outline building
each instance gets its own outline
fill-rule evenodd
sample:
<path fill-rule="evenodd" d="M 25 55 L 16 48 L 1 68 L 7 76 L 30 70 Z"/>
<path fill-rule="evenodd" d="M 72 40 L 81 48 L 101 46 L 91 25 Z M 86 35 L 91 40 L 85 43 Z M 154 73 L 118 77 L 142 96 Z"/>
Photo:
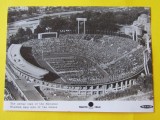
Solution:
<path fill-rule="evenodd" d="M 136 21 L 134 21 L 132 25 L 128 26 L 124 26 L 124 33 L 127 35 L 133 36 L 132 37 L 134 41 L 138 41 L 138 36 L 143 36 L 143 31 L 146 31 L 150 36 L 150 17 L 149 16 L 145 14 L 141 14 Z"/>
<path fill-rule="evenodd" d="M 49 80 L 45 79 L 45 75 L 49 74 L 48 70 L 36 67 L 36 66 L 28 62 L 21 56 L 21 52 L 20 52 L 23 46 L 20 44 L 13 44 L 9 47 L 7 57 L 8 63 L 12 72 L 13 70 L 15 75 L 22 79 L 23 78 L 27 81 L 31 83 L 33 83 L 29 85 L 38 86 L 42 90 L 40 91 L 45 91 L 49 92 L 56 91 L 61 91 L 69 93 L 72 96 L 82 96 L 99 95 L 103 95 L 107 93 L 112 91 L 114 92 L 128 88 L 136 84 L 136 79 L 135 77 L 143 71 L 143 66 L 142 69 L 131 76 L 127 78 L 114 81 L 103 82 L 99 83 L 94 82 L 91 84 L 79 84 L 78 82 L 74 84 L 66 83 L 63 82 L 62 78 L 60 78 L 58 79 L 62 82 L 47 81 Z M 23 96 L 27 97 L 26 98 L 26 100 L 28 100 L 33 99 L 25 96 L 25 92 Z M 37 98 L 42 98 L 38 96 Z M 22 91 L 21 95 L 23 93 Z"/>

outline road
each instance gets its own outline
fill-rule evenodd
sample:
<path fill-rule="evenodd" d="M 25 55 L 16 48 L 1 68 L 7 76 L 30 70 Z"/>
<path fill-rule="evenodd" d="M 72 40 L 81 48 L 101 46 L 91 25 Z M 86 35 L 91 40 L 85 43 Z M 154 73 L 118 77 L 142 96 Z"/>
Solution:
<path fill-rule="evenodd" d="M 18 29 L 19 28 L 23 27 L 24 28 L 28 27 L 29 28 L 33 31 L 37 26 L 38 24 L 39 26 L 40 19 L 47 16 L 55 17 L 60 16 L 64 16 L 74 14 L 81 13 L 84 11 L 72 11 L 70 12 L 64 12 L 58 13 L 48 14 L 44 14 L 37 16 L 39 17 L 34 17 L 18 21 L 11 23 L 8 24 L 8 36 L 12 36 L 11 35 L 16 33 Z"/>
<path fill-rule="evenodd" d="M 9 89 L 9 91 L 14 98 L 16 100 L 20 101 L 24 101 L 24 100 L 19 94 L 17 88 L 16 89 L 12 82 L 10 82 L 6 80 L 5 83 L 6 81 L 5 86 L 7 89 L 8 91 Z"/>
<path fill-rule="evenodd" d="M 7 65 L 6 64 L 7 69 L 6 70 L 8 71 L 5 71 L 9 73 L 7 74 L 11 76 L 7 78 L 13 77 L 12 78 L 12 81 L 15 82 L 15 83 L 18 87 L 23 93 L 29 101 L 43 101 L 44 99 L 36 89 L 34 86 L 34 83 L 27 83 L 27 80 L 19 76 L 19 77 L 18 79 L 14 79 L 13 75 L 12 77 L 11 74 L 11 73 L 15 74 L 11 68 Z M 15 91 L 14 89 L 16 88 L 12 85 L 10 84 L 8 84 L 8 90 L 9 88 L 12 92 L 12 90 Z M 13 92 L 15 93 L 12 93 L 16 95 L 13 97 L 17 96 L 17 93 Z M 19 98 L 15 99 L 17 100 L 21 99 Z"/>

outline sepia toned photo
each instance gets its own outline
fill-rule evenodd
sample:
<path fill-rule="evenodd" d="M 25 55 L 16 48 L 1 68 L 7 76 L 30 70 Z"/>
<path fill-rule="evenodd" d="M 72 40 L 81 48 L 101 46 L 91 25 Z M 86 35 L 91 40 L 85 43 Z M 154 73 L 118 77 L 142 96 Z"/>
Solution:
<path fill-rule="evenodd" d="M 86 106 L 92 107 L 96 103 L 101 101 L 106 102 L 128 102 L 132 101 L 137 102 L 141 102 L 145 101 L 153 103 L 153 90 L 152 67 L 151 28 L 151 17 L 150 8 L 146 7 L 75 7 L 48 6 L 44 7 L 8 7 L 8 15 L 6 61 L 5 93 L 4 100 L 7 101 L 62 101 L 66 102 L 85 101 L 87 102 Z M 153 104 L 142 104 L 138 107 L 142 108 L 153 107 Z M 102 105 L 94 107 L 97 108 Z M 80 108 L 84 106 L 79 106 Z"/>

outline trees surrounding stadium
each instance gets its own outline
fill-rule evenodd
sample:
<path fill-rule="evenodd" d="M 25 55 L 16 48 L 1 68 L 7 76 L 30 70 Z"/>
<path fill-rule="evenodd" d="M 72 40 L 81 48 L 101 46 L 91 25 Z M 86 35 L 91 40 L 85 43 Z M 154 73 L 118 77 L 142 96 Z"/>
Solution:
<path fill-rule="evenodd" d="M 77 23 L 76 18 L 80 17 L 80 18 L 82 17 L 87 18 L 86 27 L 86 31 L 87 29 L 90 30 L 101 30 L 116 31 L 118 30 L 118 26 L 116 25 L 114 13 L 109 12 L 103 13 L 97 12 L 87 11 L 83 12 L 85 13 L 79 13 L 75 15 L 72 15 L 70 18 L 71 24 L 72 22 L 73 29 L 77 28 Z"/>
<path fill-rule="evenodd" d="M 17 37 L 23 37 L 25 34 L 25 30 L 23 28 L 19 28 L 17 33 L 16 34 Z"/>
<path fill-rule="evenodd" d="M 30 15 L 34 14 L 32 13 L 37 13 L 38 12 L 38 8 L 40 7 L 28 7 L 28 9 L 27 13 Z"/>
<path fill-rule="evenodd" d="M 34 30 L 34 35 L 30 29 L 26 28 L 26 31 L 20 28 L 16 34 L 17 35 L 13 35 L 8 38 L 11 44 L 12 43 L 21 43 L 21 41 L 24 41 L 35 36 L 36 37 L 38 33 L 40 33 L 45 32 L 48 27 L 52 29 L 49 31 L 55 31 L 66 30 L 73 31 L 69 33 L 77 33 L 77 23 L 76 18 L 81 17 L 87 18 L 86 27 L 86 34 L 101 34 L 99 33 L 105 34 L 117 32 L 119 29 L 119 25 L 124 24 L 129 24 L 133 23 L 134 19 L 135 21 L 139 15 L 143 13 L 148 14 L 149 14 L 149 10 L 148 9 L 140 8 L 128 8 L 125 10 L 120 10 L 112 12 L 109 11 L 109 9 L 97 8 L 94 12 L 91 8 L 87 8 L 83 7 L 85 8 L 78 8 L 78 10 L 84 10 L 84 12 L 82 13 L 73 14 L 70 16 L 55 17 L 53 18 L 49 16 L 45 17 L 40 20 L 40 24 Z M 12 22 L 22 18 L 23 15 L 28 15 L 28 17 L 39 13 L 41 9 L 37 7 L 28 7 L 28 10 L 10 11 L 9 10 L 8 17 L 8 22 Z M 46 10 L 44 11 L 54 11 L 56 8 L 58 12 L 61 11 L 66 11 L 72 9 L 72 8 L 53 7 L 53 9 L 52 9 L 48 7 L 44 9 Z M 80 25 L 80 31 L 83 31 L 83 22 L 81 22 Z M 145 45 L 144 40 L 141 40 L 141 43 Z"/>
<path fill-rule="evenodd" d="M 9 10 L 8 15 L 8 23 L 13 22 L 19 20 L 26 19 L 24 18 L 34 17 L 38 15 L 43 13 L 48 14 L 63 12 L 72 11 L 93 11 L 99 13 L 115 12 L 114 13 L 114 14 L 116 17 L 117 21 L 121 24 L 128 24 L 133 22 L 138 15 L 143 14 L 148 14 L 149 16 L 149 12 L 148 10 L 141 7 L 137 8 L 130 8 L 122 9 L 117 7 L 117 11 L 112 10 L 112 8 L 100 7 L 99 8 L 95 7 L 28 7 L 28 10 L 17 10 L 16 7 L 12 7 L 10 8 L 14 10 Z"/>
<path fill-rule="evenodd" d="M 34 34 L 42 33 L 45 32 L 45 27 L 41 27 L 39 24 L 35 30 L 34 28 Z"/>
<path fill-rule="evenodd" d="M 32 38 L 33 38 L 33 34 L 31 29 L 30 28 L 26 28 L 26 30 L 22 28 L 19 28 L 16 34 L 11 36 L 7 39 L 10 39 L 7 41 L 9 41 L 8 45 L 10 46 L 12 44 L 18 44 L 26 41 Z"/>
<path fill-rule="evenodd" d="M 123 24 L 124 25 L 128 24 L 132 24 L 137 18 L 140 14 L 149 14 L 148 10 L 147 10 L 143 8 L 138 8 L 140 9 L 131 9 L 123 11 L 109 12 L 100 12 L 88 10 L 89 11 L 84 11 L 83 13 L 79 13 L 72 15 L 69 17 L 58 17 L 54 18 L 50 17 L 45 17 L 40 20 L 40 26 L 43 27 L 51 27 L 52 29 L 52 31 L 64 30 L 65 29 L 76 30 L 77 28 L 77 23 L 76 18 L 87 18 L 86 26 L 86 30 L 97 31 L 110 31 L 115 32 L 119 30 L 119 25 Z M 80 31 L 83 30 L 83 22 L 81 22 L 80 25 Z"/>
<path fill-rule="evenodd" d="M 65 29 L 69 29 L 68 28 L 69 21 L 67 19 L 63 18 L 57 17 L 53 19 L 52 18 L 47 16 L 48 17 L 44 17 L 44 18 L 40 20 L 40 27 L 45 28 L 49 27 L 52 28 L 53 32 L 55 30 Z"/>
<path fill-rule="evenodd" d="M 28 13 L 26 12 L 28 11 L 24 11 L 22 10 L 20 11 L 9 11 L 8 14 L 8 23 L 14 22 L 20 19 L 20 17 L 21 19 L 23 15 Z"/>
<path fill-rule="evenodd" d="M 115 12 L 115 15 L 114 13 L 116 20 L 116 22 L 119 24 L 132 24 L 134 20 L 135 21 L 138 17 L 139 16 L 142 14 L 146 14 L 149 15 L 149 10 L 145 9 L 140 7 L 141 8 L 136 9 L 138 8 L 134 9 L 134 8 L 130 10 L 122 11 Z"/>
<path fill-rule="evenodd" d="M 32 34 L 32 30 L 30 28 L 26 28 L 25 34 L 29 36 L 29 38 Z"/>
<path fill-rule="evenodd" d="M 58 17 L 52 19 L 51 17 L 44 17 L 44 18 L 40 20 L 40 25 L 43 29 L 43 27 L 47 28 L 45 27 L 51 27 L 52 29 L 52 31 L 54 31 L 66 29 L 74 30 L 77 29 L 77 23 L 76 18 L 81 17 L 87 18 L 86 30 L 102 30 L 113 31 L 117 31 L 118 29 L 118 25 L 116 25 L 116 20 L 114 19 L 116 19 L 113 13 L 109 12 L 105 13 L 94 12 L 90 11 L 87 11 L 83 13 L 79 13 L 75 15 L 71 15 L 70 18 L 66 18 Z M 80 29 L 84 29 L 82 28 L 80 27 Z M 81 24 L 83 24 L 82 22 Z"/>
<path fill-rule="evenodd" d="M 152 79 L 152 75 L 147 75 L 144 77 L 139 76 L 137 80 L 138 85 L 140 86 L 140 90 L 144 92 L 147 92 L 152 90 L 153 88 L 152 84 L 153 85 L 152 81 L 153 83 Z"/>

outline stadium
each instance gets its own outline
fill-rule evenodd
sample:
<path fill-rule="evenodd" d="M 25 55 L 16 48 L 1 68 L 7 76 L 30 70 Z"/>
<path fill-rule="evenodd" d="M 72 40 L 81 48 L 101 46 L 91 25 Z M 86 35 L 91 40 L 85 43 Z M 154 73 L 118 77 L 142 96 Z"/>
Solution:
<path fill-rule="evenodd" d="M 54 96 L 58 93 L 64 96 L 95 96 L 104 95 L 110 92 L 115 92 L 129 88 L 136 84 L 137 77 L 144 72 L 144 51 L 147 49 L 136 41 L 135 41 L 128 37 L 120 36 L 116 35 L 96 34 L 60 34 L 58 38 L 54 37 L 45 39 L 33 39 L 28 41 L 21 44 L 13 44 L 8 48 L 7 57 L 7 67 L 17 76 L 26 80 L 28 84 L 33 83 L 32 85 L 42 92 L 42 96 L 53 93 Z M 25 94 L 23 94 L 25 99 L 28 99 Z"/>

